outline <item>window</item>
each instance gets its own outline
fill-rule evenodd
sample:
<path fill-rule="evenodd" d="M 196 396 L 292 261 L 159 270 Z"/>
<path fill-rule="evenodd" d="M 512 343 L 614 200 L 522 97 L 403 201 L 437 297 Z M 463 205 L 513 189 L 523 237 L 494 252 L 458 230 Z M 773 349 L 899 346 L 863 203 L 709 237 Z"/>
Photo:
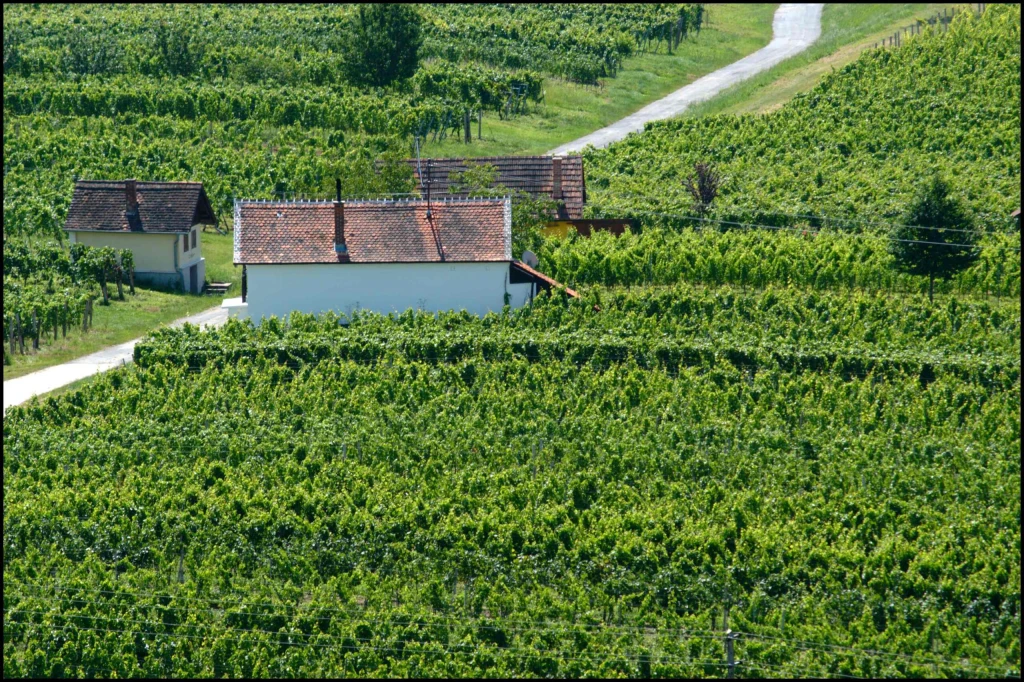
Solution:
<path fill-rule="evenodd" d="M 182 238 L 183 253 L 188 251 L 188 236 L 187 234 Z"/>
<path fill-rule="evenodd" d="M 197 233 L 195 229 L 193 229 L 191 233 L 191 248 L 196 248 L 197 242 Z"/>

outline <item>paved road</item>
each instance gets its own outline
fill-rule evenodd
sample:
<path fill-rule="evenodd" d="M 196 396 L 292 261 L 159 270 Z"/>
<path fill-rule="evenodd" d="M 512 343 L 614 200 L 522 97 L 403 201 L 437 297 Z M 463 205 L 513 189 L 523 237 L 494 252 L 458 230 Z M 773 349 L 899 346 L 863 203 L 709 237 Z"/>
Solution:
<path fill-rule="evenodd" d="M 3 402 L 4 412 L 10 406 L 23 403 L 35 395 L 41 395 L 94 374 L 117 367 L 132 361 L 134 345 L 141 339 L 136 339 L 119 345 L 106 348 L 95 353 L 78 358 L 67 363 L 50 367 L 18 378 L 3 382 Z M 227 311 L 219 306 L 191 316 L 177 320 L 170 326 L 179 326 L 187 322 L 198 325 L 221 326 L 227 318 Z"/>
<path fill-rule="evenodd" d="M 588 145 L 601 148 L 624 138 L 631 132 L 642 131 L 646 122 L 674 117 L 693 104 L 710 98 L 725 89 L 775 65 L 803 51 L 820 37 L 823 4 L 782 4 L 773 17 L 773 39 L 766 47 L 703 77 L 609 126 L 552 150 L 548 155 L 560 155 L 581 150 Z"/>

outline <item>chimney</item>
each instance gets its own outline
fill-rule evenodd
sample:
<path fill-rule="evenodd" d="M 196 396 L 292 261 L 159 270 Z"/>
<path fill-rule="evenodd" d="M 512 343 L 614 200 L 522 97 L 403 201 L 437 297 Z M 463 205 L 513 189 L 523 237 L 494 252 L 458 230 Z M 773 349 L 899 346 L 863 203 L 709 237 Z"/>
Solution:
<path fill-rule="evenodd" d="M 562 188 L 562 158 L 554 158 L 552 170 L 553 175 L 552 182 L 552 199 L 563 199 Z"/>
<path fill-rule="evenodd" d="M 336 178 L 336 202 L 341 202 L 341 185 L 340 178 Z"/>
<path fill-rule="evenodd" d="M 344 205 L 340 200 L 333 203 L 334 209 L 334 246 L 338 262 L 350 262 L 347 246 L 345 241 L 344 228 Z"/>
<path fill-rule="evenodd" d="M 125 181 L 126 205 L 126 213 L 130 215 L 137 215 L 138 211 L 138 198 L 136 192 L 136 179 L 129 179 Z"/>

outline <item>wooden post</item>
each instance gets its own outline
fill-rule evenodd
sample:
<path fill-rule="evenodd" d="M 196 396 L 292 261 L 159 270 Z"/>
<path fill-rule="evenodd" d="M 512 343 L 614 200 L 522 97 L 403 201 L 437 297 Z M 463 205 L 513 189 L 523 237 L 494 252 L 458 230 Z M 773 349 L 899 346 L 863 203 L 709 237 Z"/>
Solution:
<path fill-rule="evenodd" d="M 129 285 L 129 291 L 131 295 L 135 295 L 134 282 L 134 268 L 133 266 L 128 269 Z"/>
<path fill-rule="evenodd" d="M 10 356 L 14 354 L 16 349 L 16 326 L 12 320 L 10 320 L 10 324 L 6 325 L 9 337 Z"/>
<path fill-rule="evenodd" d="M 63 307 L 62 328 L 62 334 L 63 338 L 66 338 L 69 318 L 69 307 L 66 300 Z"/>
<path fill-rule="evenodd" d="M 467 108 L 464 112 L 464 142 L 468 144 L 471 142 L 471 123 L 470 112 Z"/>
<path fill-rule="evenodd" d="M 16 332 L 18 337 L 18 341 L 21 355 L 25 353 L 24 344 L 24 337 L 23 328 L 20 316 L 20 314 L 16 312 L 15 314 Z"/>
<path fill-rule="evenodd" d="M 478 140 L 482 139 L 482 108 L 477 112 L 478 124 Z"/>
<path fill-rule="evenodd" d="M 34 351 L 39 349 L 39 335 L 40 323 L 35 310 L 32 311 L 32 343 Z"/>

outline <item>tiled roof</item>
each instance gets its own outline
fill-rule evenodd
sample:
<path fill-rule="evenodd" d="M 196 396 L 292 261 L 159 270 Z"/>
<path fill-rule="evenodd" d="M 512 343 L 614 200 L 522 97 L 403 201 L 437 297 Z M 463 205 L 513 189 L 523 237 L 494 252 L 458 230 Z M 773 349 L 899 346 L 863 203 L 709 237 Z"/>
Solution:
<path fill-rule="evenodd" d="M 446 262 L 511 261 L 511 207 L 507 198 L 486 199 L 433 201 L 431 222 L 426 218 L 427 202 L 423 200 L 385 201 L 346 201 L 343 205 L 345 243 L 350 263 L 423 262 L 440 262 L 439 241 Z M 235 204 L 235 244 L 234 263 L 239 264 L 338 263 L 338 257 L 335 251 L 335 211 L 333 202 L 274 202 L 240 201 Z"/>
<path fill-rule="evenodd" d="M 195 224 L 217 224 L 214 212 L 201 182 L 135 182 L 138 207 L 138 218 L 127 215 L 126 181 L 94 181 L 80 180 L 76 182 L 65 225 L 66 230 L 168 232 L 186 232 Z"/>
<path fill-rule="evenodd" d="M 542 273 L 519 261 L 513 261 L 512 267 L 516 268 L 531 277 L 541 282 L 548 288 L 563 289 L 571 298 L 579 298 L 578 292 L 563 285 L 552 278 Z"/>
<path fill-rule="evenodd" d="M 508 157 L 450 158 L 416 159 L 405 160 L 412 168 L 421 195 L 426 196 L 425 178 L 419 178 L 419 172 L 426 176 L 430 167 L 431 192 L 433 198 L 454 197 L 465 197 L 464 193 L 452 192 L 450 186 L 455 179 L 452 175 L 466 171 L 467 163 L 478 165 L 492 164 L 498 169 L 496 182 L 513 190 L 522 190 L 536 197 L 553 198 L 554 156 L 510 156 Z M 580 219 L 586 198 L 582 156 L 561 156 L 562 196 L 556 217 L 562 219 Z"/>

